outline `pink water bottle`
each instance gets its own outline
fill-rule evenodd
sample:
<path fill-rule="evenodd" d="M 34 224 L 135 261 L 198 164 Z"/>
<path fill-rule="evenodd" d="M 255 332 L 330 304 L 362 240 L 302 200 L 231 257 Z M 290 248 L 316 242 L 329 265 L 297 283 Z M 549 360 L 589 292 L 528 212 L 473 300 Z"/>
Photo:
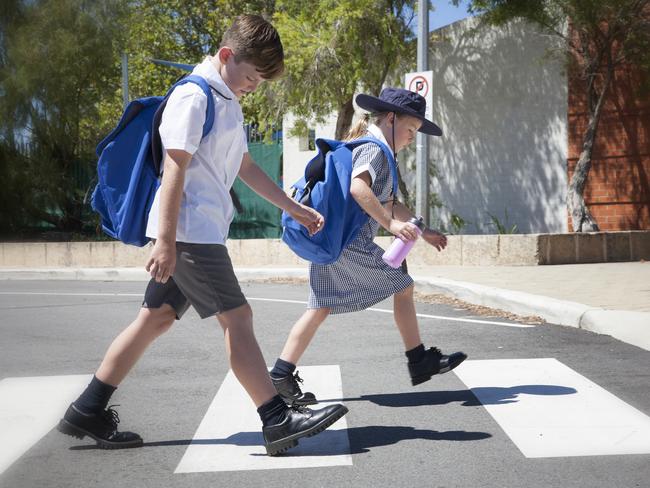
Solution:
<path fill-rule="evenodd" d="M 383 255 L 382 258 L 388 265 L 394 268 L 399 268 L 407 255 L 415 243 L 415 240 L 404 241 L 400 238 L 396 237 L 390 246 Z M 410 218 L 408 222 L 414 224 L 417 229 L 418 235 L 421 235 L 425 227 L 422 217 L 416 218 Z"/>

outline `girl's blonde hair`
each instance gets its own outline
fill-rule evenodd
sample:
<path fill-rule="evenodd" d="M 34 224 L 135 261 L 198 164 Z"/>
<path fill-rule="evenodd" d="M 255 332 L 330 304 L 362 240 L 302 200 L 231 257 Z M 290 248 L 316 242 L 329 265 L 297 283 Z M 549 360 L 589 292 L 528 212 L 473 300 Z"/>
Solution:
<path fill-rule="evenodd" d="M 344 140 L 348 141 L 362 137 L 366 132 L 370 123 L 377 125 L 381 123 L 391 112 L 381 112 L 379 113 L 365 113 L 349 130 Z M 400 118 L 406 114 L 394 113 L 398 120 Z"/>

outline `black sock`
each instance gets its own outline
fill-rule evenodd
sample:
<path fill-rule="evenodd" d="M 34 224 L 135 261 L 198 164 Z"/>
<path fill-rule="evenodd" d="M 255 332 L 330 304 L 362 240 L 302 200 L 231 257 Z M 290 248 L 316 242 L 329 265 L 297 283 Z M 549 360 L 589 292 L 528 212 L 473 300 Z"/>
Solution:
<path fill-rule="evenodd" d="M 276 378 L 281 378 L 292 375 L 296 368 L 296 365 L 278 358 L 272 370 L 271 369 L 270 375 Z"/>
<path fill-rule="evenodd" d="M 284 416 L 289 407 L 286 404 L 278 394 L 270 400 L 259 407 L 257 411 L 264 426 L 277 424 L 284 420 Z"/>
<path fill-rule="evenodd" d="M 105 409 L 107 406 L 111 396 L 116 389 L 114 386 L 104 383 L 93 376 L 92 380 L 84 391 L 74 403 L 75 407 L 84 413 L 88 414 L 97 413 Z"/>
<path fill-rule="evenodd" d="M 425 353 L 425 349 L 422 343 L 414 348 L 405 352 L 406 355 L 410 363 L 415 363 L 421 361 L 424 357 Z"/>

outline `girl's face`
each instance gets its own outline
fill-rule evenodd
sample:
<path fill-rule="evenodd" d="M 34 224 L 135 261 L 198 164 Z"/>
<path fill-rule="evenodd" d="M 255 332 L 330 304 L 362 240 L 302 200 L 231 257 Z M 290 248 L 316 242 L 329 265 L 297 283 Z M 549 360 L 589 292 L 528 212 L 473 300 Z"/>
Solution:
<path fill-rule="evenodd" d="M 394 144 L 396 153 L 397 152 L 411 144 L 415 139 L 417 133 L 422 124 L 420 120 L 414 117 L 407 115 L 401 115 L 396 117 L 391 113 L 395 129 L 394 133 L 395 137 Z"/>

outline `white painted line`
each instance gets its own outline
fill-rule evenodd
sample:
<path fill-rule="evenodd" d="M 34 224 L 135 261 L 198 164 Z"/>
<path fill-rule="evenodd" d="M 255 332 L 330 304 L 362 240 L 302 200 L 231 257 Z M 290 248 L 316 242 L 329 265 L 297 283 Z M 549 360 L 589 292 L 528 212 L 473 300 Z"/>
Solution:
<path fill-rule="evenodd" d="M 526 328 L 535 327 L 535 325 L 515 323 L 511 323 L 496 321 L 494 321 L 451 317 L 416 313 L 417 317 L 452 321 L 473 323 L 511 327 L 520 328 Z M 309 302 L 303 301 L 276 299 L 247 297 L 247 300 L 254 301 L 261 301 L 286 303 L 303 304 L 305 305 Z M 367 311 L 392 314 L 394 310 L 375 308 L 368 308 Z"/>
<path fill-rule="evenodd" d="M 39 292 L 0 292 L 0 295 L 22 295 L 29 296 L 33 295 L 44 296 L 89 296 L 93 297 L 97 296 L 118 297 L 142 297 L 143 293 L 93 293 Z M 528 324 L 512 323 L 474 319 L 450 317 L 417 313 L 417 317 L 441 320 L 501 326 L 519 328 L 526 328 L 535 327 L 535 325 Z M 250 301 L 259 301 L 296 304 L 306 305 L 308 302 L 304 301 L 270 298 L 246 297 Z M 393 310 L 374 308 L 369 308 L 366 310 L 375 312 L 392 314 Z"/>
<path fill-rule="evenodd" d="M 650 418 L 646 415 L 555 359 L 540 359 L 500 360 L 478 360 L 466 361 L 454 371 L 473 393 L 525 456 L 529 458 L 607 455 L 650 454 Z"/>
<path fill-rule="evenodd" d="M 529 328 L 534 327 L 536 325 L 516 323 L 510 323 L 497 321 L 493 321 L 474 319 L 460 318 L 444 316 L 416 313 L 417 317 L 441 320 L 463 322 L 491 325 L 519 328 Z M 393 310 L 373 308 L 369 308 L 366 310 L 384 313 L 393 313 Z"/>
<path fill-rule="evenodd" d="M 71 402 L 75 400 L 91 380 L 92 375 L 72 375 L 70 376 L 55 376 L 12 378 L 6 378 L 0 381 L 0 431 L 2 438 L 0 445 L 0 474 L 50 431 L 58 422 Z"/>
<path fill-rule="evenodd" d="M 293 300 L 281 299 L 267 298 L 247 297 L 246 296 L 247 300 L 258 301 L 272 302 L 297 304 L 306 305 L 309 303 L 305 301 Z"/>
<path fill-rule="evenodd" d="M 254 405 L 230 370 L 198 428 L 191 443 L 177 467 L 174 473 L 181 473 L 301 468 L 346 465 L 352 465 L 345 416 L 325 431 L 315 436 L 299 440 L 299 445 L 280 456 L 271 457 L 266 455 L 261 432 L 261 423 Z M 300 367 L 300 375 L 319 398 L 342 398 L 340 368 L 336 365 Z M 323 403 L 316 406 L 320 408 L 328 404 Z"/>
<path fill-rule="evenodd" d="M 142 297 L 144 293 L 90 293 L 86 292 L 82 293 L 64 292 L 0 292 L 0 295 L 14 295 L 37 296 L 88 296 L 92 297 L 97 296 L 108 296 L 112 297 L 119 296 L 138 297 Z"/>

